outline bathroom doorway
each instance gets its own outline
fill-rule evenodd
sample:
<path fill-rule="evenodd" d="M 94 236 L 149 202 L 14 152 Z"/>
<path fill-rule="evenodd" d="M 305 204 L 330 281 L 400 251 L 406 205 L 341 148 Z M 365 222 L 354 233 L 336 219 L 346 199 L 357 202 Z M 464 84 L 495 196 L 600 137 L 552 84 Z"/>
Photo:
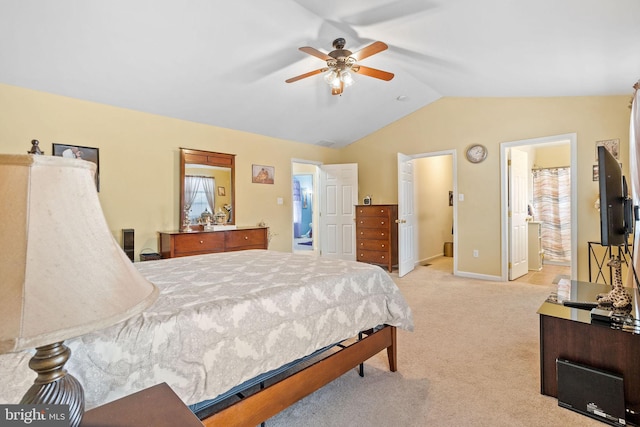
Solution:
<path fill-rule="evenodd" d="M 301 160 L 292 161 L 292 216 L 293 220 L 292 225 L 292 252 L 314 254 L 319 250 L 318 240 L 315 234 L 318 222 L 318 201 L 317 192 L 319 171 L 318 164 Z"/>

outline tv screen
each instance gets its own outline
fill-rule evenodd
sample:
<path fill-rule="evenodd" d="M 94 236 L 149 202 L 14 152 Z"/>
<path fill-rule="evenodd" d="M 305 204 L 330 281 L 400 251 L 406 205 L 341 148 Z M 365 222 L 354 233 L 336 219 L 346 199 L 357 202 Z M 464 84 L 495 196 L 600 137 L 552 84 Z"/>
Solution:
<path fill-rule="evenodd" d="M 623 245 L 626 241 L 625 218 L 625 207 L 626 195 L 624 192 L 622 171 L 620 165 L 611 153 L 603 146 L 598 146 L 598 163 L 600 202 L 601 246 L 618 246 Z"/>

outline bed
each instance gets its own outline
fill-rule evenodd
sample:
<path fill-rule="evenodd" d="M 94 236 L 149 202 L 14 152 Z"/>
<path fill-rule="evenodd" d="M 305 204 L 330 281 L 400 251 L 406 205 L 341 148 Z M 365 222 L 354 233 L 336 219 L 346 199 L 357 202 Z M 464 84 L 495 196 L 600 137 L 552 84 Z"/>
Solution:
<path fill-rule="evenodd" d="M 94 407 L 162 382 L 168 383 L 186 404 L 192 405 L 220 395 L 247 381 L 366 331 L 362 340 L 300 372 L 305 383 L 312 382 L 305 390 L 306 394 L 321 386 L 318 376 L 326 376 L 327 366 L 337 376 L 383 349 L 388 349 L 391 369 L 395 370 L 395 328 L 413 330 L 411 310 L 387 273 L 380 267 L 353 261 L 330 260 L 320 257 L 263 250 L 248 250 L 135 263 L 140 272 L 161 289 L 159 299 L 146 311 L 114 326 L 66 341 L 73 354 L 66 367 L 84 385 L 87 410 Z M 28 367 L 30 352 L 0 355 L 0 373 L 4 386 L 0 390 L 0 402 L 15 403 L 31 384 L 35 375 Z M 269 393 L 278 393 L 278 388 L 264 391 L 266 399 L 270 401 Z M 260 417 L 275 413 L 273 408 Z"/>

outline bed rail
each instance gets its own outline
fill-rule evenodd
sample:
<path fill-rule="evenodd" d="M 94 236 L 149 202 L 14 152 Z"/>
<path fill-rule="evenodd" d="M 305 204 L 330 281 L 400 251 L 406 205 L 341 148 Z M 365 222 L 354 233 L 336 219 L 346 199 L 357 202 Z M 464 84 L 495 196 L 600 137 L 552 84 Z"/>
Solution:
<path fill-rule="evenodd" d="M 386 325 L 377 331 L 368 331 L 364 333 L 365 337 L 328 356 L 290 376 L 255 393 L 214 414 L 201 420 L 206 427 L 221 426 L 256 426 L 273 416 L 347 372 L 386 348 L 391 372 L 397 371 L 396 342 L 396 327 Z"/>

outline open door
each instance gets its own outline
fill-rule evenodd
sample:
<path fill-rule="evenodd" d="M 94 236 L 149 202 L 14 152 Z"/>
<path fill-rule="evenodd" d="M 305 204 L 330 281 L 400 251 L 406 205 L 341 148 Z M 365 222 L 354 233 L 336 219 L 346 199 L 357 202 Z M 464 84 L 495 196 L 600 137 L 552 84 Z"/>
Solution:
<path fill-rule="evenodd" d="M 358 202 L 358 171 L 357 164 L 339 164 L 335 165 L 320 165 L 320 231 L 319 235 L 321 256 L 338 259 L 356 260 L 355 245 L 355 206 Z"/>
<path fill-rule="evenodd" d="M 398 276 L 402 277 L 414 269 L 416 261 L 415 239 L 414 241 L 415 231 L 414 187 L 413 158 L 398 152 L 398 253 L 399 267 Z"/>
<path fill-rule="evenodd" d="M 509 280 L 514 280 L 528 273 L 528 225 L 526 220 L 528 213 L 527 207 L 528 201 L 528 153 L 511 147 L 510 151 L 509 174 L 509 237 L 510 241 L 509 248 Z"/>

